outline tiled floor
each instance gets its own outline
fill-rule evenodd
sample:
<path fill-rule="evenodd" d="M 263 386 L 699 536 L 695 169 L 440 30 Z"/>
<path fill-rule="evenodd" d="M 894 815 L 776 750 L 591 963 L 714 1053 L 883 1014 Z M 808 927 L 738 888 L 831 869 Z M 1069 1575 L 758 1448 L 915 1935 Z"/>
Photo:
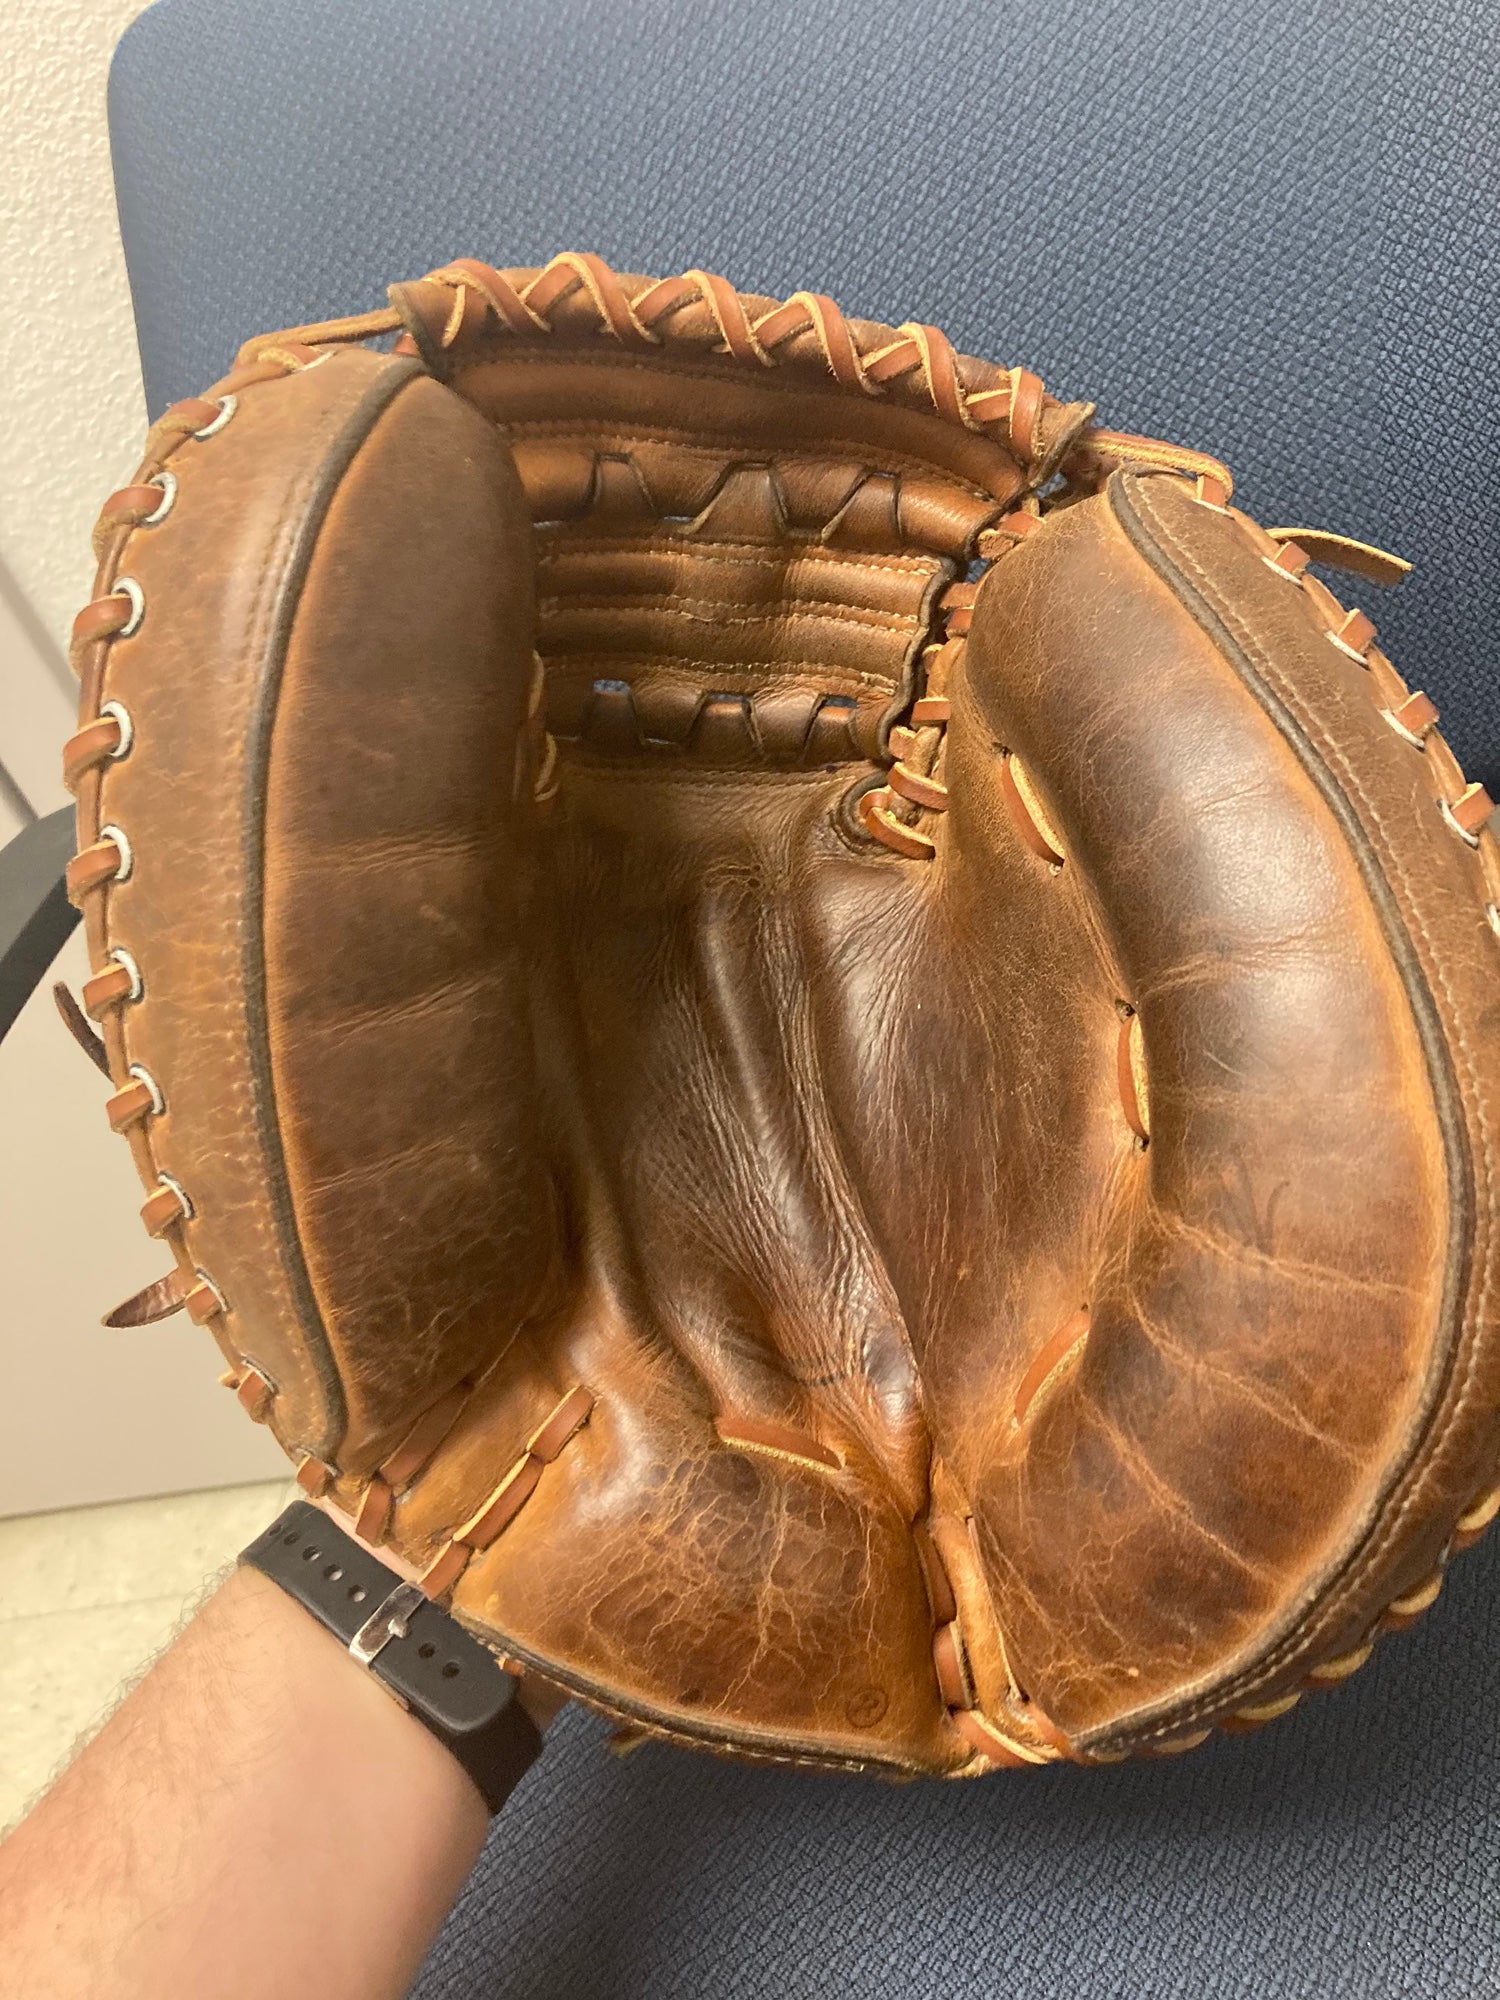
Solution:
<path fill-rule="evenodd" d="M 12 1826 L 67 1758 L 76 1740 L 111 1707 L 119 1690 L 158 1653 L 204 1588 L 290 1497 L 287 1485 L 275 1482 L 0 1520 L 0 1832 Z"/>

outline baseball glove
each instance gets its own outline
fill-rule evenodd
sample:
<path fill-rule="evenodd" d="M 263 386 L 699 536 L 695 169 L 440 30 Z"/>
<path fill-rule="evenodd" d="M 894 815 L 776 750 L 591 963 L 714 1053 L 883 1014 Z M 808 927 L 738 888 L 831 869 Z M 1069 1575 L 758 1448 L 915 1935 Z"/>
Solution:
<path fill-rule="evenodd" d="M 702 271 L 655 283 L 570 254 L 535 272 L 460 262 L 391 291 L 391 308 L 250 342 L 229 377 L 156 422 L 137 478 L 104 507 L 97 592 L 75 627 L 82 723 L 65 756 L 81 831 L 69 889 L 85 915 L 94 971 L 74 1022 L 103 1065 L 172 1270 L 109 1321 L 131 1327 L 183 1306 L 221 1345 L 239 1401 L 278 1435 L 307 1490 L 342 1509 L 516 1670 L 539 1672 L 634 1730 L 777 1762 L 939 1775 L 1172 1750 L 1276 1716 L 1432 1601 L 1446 1560 L 1495 1514 L 1500 1376 L 1493 1141 L 1500 1128 L 1500 850 L 1420 694 L 1308 566 L 1334 561 L 1388 582 L 1403 566 L 1361 543 L 1255 525 L 1213 458 L 1103 430 L 1028 374 L 959 356 L 938 330 L 849 320 L 826 297 L 750 298 Z"/>

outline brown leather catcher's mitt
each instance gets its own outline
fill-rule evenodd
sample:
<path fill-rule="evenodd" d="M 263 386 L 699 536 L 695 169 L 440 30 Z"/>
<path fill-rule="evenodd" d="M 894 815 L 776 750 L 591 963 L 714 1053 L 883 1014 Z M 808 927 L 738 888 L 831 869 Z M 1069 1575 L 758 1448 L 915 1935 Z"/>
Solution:
<path fill-rule="evenodd" d="M 1213 459 L 1099 429 L 1028 374 L 964 358 L 933 328 L 850 321 L 825 297 L 748 298 L 704 272 L 656 283 L 571 255 L 534 272 L 462 262 L 392 291 L 393 309 L 251 342 L 228 378 L 155 424 L 140 473 L 104 509 L 97 595 L 77 622 L 79 855 L 69 872 L 95 968 L 83 1001 L 172 1271 L 111 1320 L 130 1327 L 183 1305 L 223 1347 L 239 1397 L 326 1496 L 500 1654 L 637 1729 L 776 1762 L 942 1774 L 1172 1750 L 1268 1718 L 1360 1665 L 1378 1631 L 1412 1618 L 1496 1509 L 1495 1141 L 1500 1137 L 1500 854 L 1435 718 L 1308 564 L 1338 560 L 1380 582 L 1402 566 L 1359 543 L 1256 526 Z"/>

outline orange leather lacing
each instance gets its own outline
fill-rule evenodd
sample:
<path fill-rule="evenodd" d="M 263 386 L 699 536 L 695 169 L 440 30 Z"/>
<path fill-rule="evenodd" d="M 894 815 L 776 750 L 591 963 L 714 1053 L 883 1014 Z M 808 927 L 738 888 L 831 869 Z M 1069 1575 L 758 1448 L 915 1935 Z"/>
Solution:
<path fill-rule="evenodd" d="M 426 1594 L 436 1599 L 452 1589 L 474 1554 L 490 1546 L 517 1517 L 540 1483 L 542 1474 L 590 1417 L 596 1400 L 587 1389 L 577 1386 L 569 1390 L 532 1434 L 522 1452 L 474 1512 L 437 1542 L 434 1553 L 419 1581 Z M 460 1421 L 474 1393 L 476 1383 L 466 1380 L 439 1398 L 412 1425 L 396 1449 L 349 1499 L 335 1493 L 336 1502 L 353 1516 L 354 1532 L 367 1544 L 378 1547 L 386 1541 L 396 1502 L 431 1464 Z M 308 1455 L 299 1464 L 298 1483 L 314 1499 L 330 1492 L 339 1476 L 337 1468 Z"/>
<path fill-rule="evenodd" d="M 858 816 L 866 834 L 905 858 L 929 862 L 936 855 L 936 839 L 923 823 L 925 815 L 946 812 L 949 794 L 939 775 L 951 706 L 947 691 L 964 648 L 983 575 L 1003 555 L 1020 546 L 1042 523 L 1042 501 L 1035 496 L 977 535 L 976 575 L 951 584 L 939 598 L 933 614 L 938 636 L 922 653 L 923 691 L 913 703 L 907 721 L 890 729 L 887 746 L 893 761 L 883 783 L 863 791 L 858 800 Z M 1026 843 L 1051 865 L 1062 866 L 1062 850 L 1028 781 L 1006 751 L 1001 770 L 1002 795 Z"/>
<path fill-rule="evenodd" d="M 733 1449 L 761 1454 L 821 1472 L 843 1470 L 843 1460 L 837 1452 L 809 1433 L 791 1426 L 757 1418 L 722 1415 L 715 1419 L 714 1428 L 720 1442 Z"/>
<path fill-rule="evenodd" d="M 475 1554 L 489 1547 L 508 1528 L 534 1494 L 546 1471 L 593 1413 L 595 1398 L 585 1387 L 576 1386 L 569 1390 L 532 1434 L 522 1452 L 468 1519 L 452 1530 L 419 1578 L 422 1589 L 434 1599 L 452 1590 Z"/>
<path fill-rule="evenodd" d="M 891 728 L 887 743 L 893 761 L 884 782 L 860 794 L 857 808 L 864 831 L 893 851 L 909 859 L 930 860 L 936 852 L 935 839 L 915 822 L 919 813 L 944 813 L 948 804 L 948 788 L 937 775 L 951 709 L 947 694 L 927 693 L 912 705 L 908 723 Z M 954 640 L 945 640 L 927 648 L 923 656 L 929 687 L 938 682 L 945 670 Z"/>
<path fill-rule="evenodd" d="M 753 369 L 812 363 L 842 389 L 912 403 L 972 431 L 995 437 L 1022 465 L 1036 466 L 1071 445 L 1089 415 L 1085 406 L 1064 407 L 1046 395 L 1039 378 L 1023 368 L 1002 369 L 958 354 L 941 330 L 913 321 L 895 329 L 847 317 L 829 297 L 804 291 L 781 302 L 740 293 L 723 278 L 697 269 L 662 281 L 621 278 L 598 256 L 565 252 L 540 270 L 497 270 L 474 259 L 457 259 L 419 281 L 391 286 L 389 308 L 347 318 L 311 323 L 265 338 L 274 343 L 314 344 L 358 342 L 395 331 L 398 350 L 416 353 L 442 378 L 473 353 L 480 337 L 536 341 L 560 332 L 573 338 L 596 333 L 626 348 L 717 354 Z M 264 339 L 243 347 L 241 361 L 252 361 L 267 352 Z"/>
<path fill-rule="evenodd" d="M 913 1525 L 912 1534 L 933 1617 L 932 1654 L 934 1676 L 951 1727 L 972 1753 L 972 1769 L 1036 1767 L 1071 1756 L 1071 1746 L 1043 1711 L 1016 1686 L 1002 1637 L 991 1610 L 986 1614 L 1008 1687 L 1002 1699 L 1003 1717 L 999 1719 L 980 1703 L 953 1566 L 960 1561 L 971 1579 L 979 1574 L 978 1559 L 971 1546 L 972 1520 L 959 1519 L 935 1506 L 924 1524 Z M 980 1595 L 988 1602 L 988 1592 L 981 1587 Z"/>

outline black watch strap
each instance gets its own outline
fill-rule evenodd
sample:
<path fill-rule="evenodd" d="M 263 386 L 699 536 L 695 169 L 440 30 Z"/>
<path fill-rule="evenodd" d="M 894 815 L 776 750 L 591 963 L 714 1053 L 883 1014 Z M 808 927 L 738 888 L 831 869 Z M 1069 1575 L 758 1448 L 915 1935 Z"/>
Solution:
<path fill-rule="evenodd" d="M 543 1747 L 538 1729 L 517 1699 L 518 1683 L 479 1642 L 413 1584 L 406 1583 L 320 1509 L 297 1500 L 242 1552 L 240 1559 L 276 1582 L 346 1646 L 353 1659 L 368 1670 L 449 1749 L 471 1778 L 494 1814 Z"/>

